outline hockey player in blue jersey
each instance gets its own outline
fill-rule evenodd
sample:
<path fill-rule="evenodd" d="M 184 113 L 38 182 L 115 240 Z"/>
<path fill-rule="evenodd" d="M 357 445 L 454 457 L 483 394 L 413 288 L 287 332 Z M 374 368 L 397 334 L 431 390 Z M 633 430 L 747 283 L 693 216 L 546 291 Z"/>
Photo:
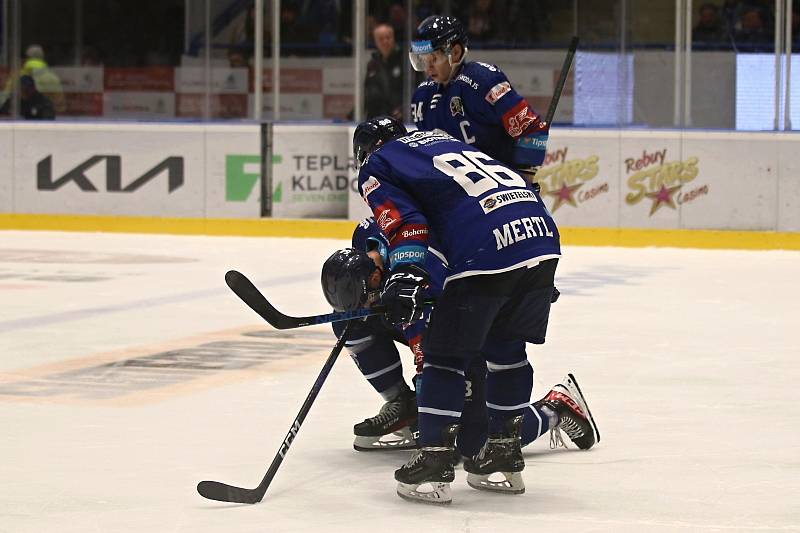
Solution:
<path fill-rule="evenodd" d="M 442 130 L 522 173 L 531 180 L 544 159 L 549 127 L 514 89 L 506 76 L 497 66 L 479 62 L 466 62 L 468 39 L 462 24 L 454 17 L 433 15 L 421 22 L 411 43 L 409 57 L 414 69 L 427 75 L 427 79 L 420 84 L 412 96 L 411 114 L 414 124 L 421 130 Z"/>
<path fill-rule="evenodd" d="M 421 339 L 425 322 L 420 321 L 403 328 L 393 328 L 374 316 L 356 323 L 346 346 L 361 372 L 373 387 L 384 398 L 385 403 L 378 414 L 354 426 L 354 448 L 359 451 L 408 449 L 416 446 L 410 429 L 416 425 L 416 406 L 415 395 L 403 378 L 401 357 L 394 345 L 395 340 L 411 348 L 418 375 L 422 371 L 423 357 Z M 352 247 L 334 252 L 323 265 L 322 285 L 326 300 L 337 310 L 354 310 L 373 303 L 386 278 L 389 245 L 373 218 L 369 217 L 357 225 L 352 236 Z M 465 373 L 465 401 L 457 443 L 457 452 L 467 457 L 476 455 L 485 442 L 487 421 L 485 401 L 486 364 L 482 357 L 475 357 Z M 541 407 L 546 397 L 524 409 L 520 435 L 523 448 L 550 430 L 552 446 L 561 441 L 559 425 L 550 428 L 550 420 Z M 432 296 L 439 295 L 448 270 L 435 254 L 428 254 L 425 267 L 430 279 L 428 291 Z M 332 323 L 337 337 L 344 330 L 344 323 Z M 547 396 L 556 394 L 556 387 Z M 578 444 L 586 444 L 579 437 Z"/>
<path fill-rule="evenodd" d="M 390 117 L 378 117 L 357 126 L 353 141 L 360 193 L 371 208 L 380 229 L 387 239 L 390 271 L 379 300 L 387 309 L 387 320 L 396 324 L 411 324 L 421 319 L 430 276 L 425 268 L 429 248 L 449 269 L 423 338 L 424 365 L 417 397 L 420 449 L 410 461 L 395 472 L 400 497 L 430 503 L 450 503 L 450 484 L 454 479 L 455 440 L 464 402 L 464 371 L 475 357 L 484 356 L 488 367 L 486 402 L 489 413 L 489 437 L 479 454 L 464 460 L 469 485 L 475 488 L 511 493 L 524 492 L 520 431 L 524 411 L 530 403 L 532 372 L 525 353 L 525 342 L 543 344 L 548 322 L 555 270 L 560 256 L 559 234 L 554 221 L 533 188 L 517 172 L 445 133 L 418 131 L 408 134 L 403 125 Z M 596 428 L 575 379 L 570 375 L 540 405 L 552 425 L 560 425 L 581 448 L 590 448 L 597 439 Z M 489 479 L 497 471 L 504 475 L 503 482 Z M 420 486 L 430 484 L 429 490 L 420 490 Z"/>
<path fill-rule="evenodd" d="M 401 358 L 395 346 L 395 341 L 407 345 L 413 354 L 416 367 L 415 385 L 422 370 L 423 358 L 421 343 L 425 322 L 419 321 L 404 327 L 395 327 L 374 316 L 354 323 L 346 346 L 361 372 L 372 386 L 384 398 L 385 403 L 378 414 L 354 426 L 354 448 L 359 451 L 407 449 L 417 446 L 413 436 L 417 416 L 416 397 L 404 379 Z M 353 236 L 353 247 L 336 251 L 324 263 L 322 271 L 322 286 L 326 299 L 337 310 L 353 310 L 373 304 L 386 279 L 388 246 L 373 219 L 369 218 L 357 226 Z M 467 428 L 458 437 L 458 452 L 467 456 L 476 454 L 485 441 L 487 422 L 483 396 L 486 368 L 482 360 L 476 359 L 466 373 L 467 391 L 465 395 L 465 412 L 461 423 Z M 431 273 L 431 295 L 437 294 L 444 278 L 445 267 L 431 254 L 425 269 Z M 334 331 L 339 336 L 344 328 L 344 323 L 332 323 Z"/>

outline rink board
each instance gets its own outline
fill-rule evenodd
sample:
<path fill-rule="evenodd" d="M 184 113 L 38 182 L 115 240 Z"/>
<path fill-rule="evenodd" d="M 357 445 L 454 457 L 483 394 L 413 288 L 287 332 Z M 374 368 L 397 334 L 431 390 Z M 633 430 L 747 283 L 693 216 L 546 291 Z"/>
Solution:
<path fill-rule="evenodd" d="M 0 126 L 0 146 L 7 146 L 0 157 L 0 212 L 9 215 L 65 215 L 99 217 L 162 217 L 158 225 L 165 233 L 184 233 L 203 219 L 204 232 L 237 233 L 229 220 L 253 221 L 261 215 L 261 134 L 259 125 L 94 123 L 90 124 L 50 124 L 10 123 Z M 800 134 L 687 131 L 590 130 L 558 128 L 552 132 L 547 157 L 539 175 L 544 200 L 559 225 L 565 228 L 752 231 L 788 233 L 800 232 Z M 292 219 L 359 219 L 370 213 L 356 191 L 356 179 L 350 156 L 351 125 L 325 125 L 275 124 L 273 141 L 271 198 L 273 217 Z M 3 228 L 34 227 L 32 221 L 18 226 L 20 218 L 4 216 Z M 99 226 L 89 223 L 82 229 L 99 230 Z M 130 227 L 130 223 L 120 219 L 119 227 Z M 81 226 L 77 219 L 69 225 Z"/>

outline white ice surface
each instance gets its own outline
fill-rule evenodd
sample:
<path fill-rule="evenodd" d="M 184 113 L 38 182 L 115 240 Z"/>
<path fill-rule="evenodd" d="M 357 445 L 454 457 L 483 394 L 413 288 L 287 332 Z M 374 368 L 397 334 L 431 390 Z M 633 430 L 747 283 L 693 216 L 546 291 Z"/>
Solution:
<path fill-rule="evenodd" d="M 280 337 L 227 289 L 222 276 L 231 267 L 245 272 L 281 311 L 297 315 L 327 312 L 318 281 L 319 265 L 343 241 L 18 232 L 0 233 L 0 532 L 61 532 L 462 531 L 800 531 L 800 253 L 654 249 L 566 248 L 556 279 L 563 298 L 553 307 L 547 345 L 528 348 L 535 370 L 535 398 L 570 371 L 577 375 L 600 429 L 602 440 L 592 451 L 549 450 L 546 437 L 525 449 L 527 493 L 518 497 L 488 494 L 469 489 L 459 469 L 449 509 L 409 503 L 397 497 L 392 472 L 411 455 L 407 452 L 361 454 L 352 450 L 352 424 L 374 414 L 381 403 L 345 354 L 339 359 L 261 505 L 228 505 L 203 499 L 194 488 L 204 478 L 252 488 L 259 482 L 335 341 L 326 327 L 306 328 Z"/>

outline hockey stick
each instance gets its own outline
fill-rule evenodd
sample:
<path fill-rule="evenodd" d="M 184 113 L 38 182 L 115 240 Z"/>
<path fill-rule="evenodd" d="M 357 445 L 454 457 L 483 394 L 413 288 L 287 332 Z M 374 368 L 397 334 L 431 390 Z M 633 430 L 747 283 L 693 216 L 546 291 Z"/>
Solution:
<path fill-rule="evenodd" d="M 292 329 L 310 325 L 349 320 L 369 316 L 383 314 L 386 310 L 380 306 L 375 306 L 371 308 L 300 317 L 294 317 L 283 314 L 274 307 L 252 283 L 247 277 L 234 269 L 226 273 L 225 280 L 230 289 L 252 309 L 271 325 L 277 329 Z"/>
<path fill-rule="evenodd" d="M 208 499 L 226 502 L 254 504 L 261 501 L 297 434 L 304 420 L 330 372 L 348 337 L 353 322 L 348 322 L 342 334 L 337 341 L 304 402 L 297 416 L 282 442 L 273 460 L 260 484 L 254 489 L 241 488 L 214 481 L 201 481 L 197 486 L 197 490 L 200 495 Z"/>
<path fill-rule="evenodd" d="M 284 314 L 277 310 L 250 281 L 247 277 L 235 270 L 226 272 L 225 279 L 227 284 L 235 294 L 266 321 L 277 329 L 292 329 L 312 325 L 349 320 L 384 314 L 386 310 L 384 306 L 374 306 L 362 309 L 301 317 L 295 317 Z M 434 299 L 427 299 L 423 302 L 427 305 L 435 303 Z"/>
<path fill-rule="evenodd" d="M 578 36 L 573 36 L 558 79 L 545 119 L 546 124 L 550 124 L 555 114 L 556 108 L 560 99 L 574 56 L 576 52 L 579 41 Z"/>

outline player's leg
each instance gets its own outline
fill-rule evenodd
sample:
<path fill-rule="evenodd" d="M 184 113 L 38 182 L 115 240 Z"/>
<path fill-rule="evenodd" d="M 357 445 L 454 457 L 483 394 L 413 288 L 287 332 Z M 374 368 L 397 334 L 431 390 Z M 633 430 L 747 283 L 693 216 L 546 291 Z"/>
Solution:
<path fill-rule="evenodd" d="M 525 466 L 521 450 L 520 433 L 525 411 L 529 409 L 533 377 L 533 371 L 526 357 L 524 341 L 500 339 L 490 336 L 483 347 L 482 353 L 486 359 L 488 373 L 486 379 L 488 416 L 489 420 L 488 439 L 480 452 L 464 460 L 464 468 L 468 473 L 467 481 L 470 486 L 478 489 L 517 494 L 524 492 L 525 488 L 521 473 Z"/>
<path fill-rule="evenodd" d="M 431 503 L 450 503 L 449 484 L 454 478 L 453 460 L 455 453 L 455 430 L 463 412 L 465 396 L 465 372 L 474 358 L 480 356 L 480 350 L 499 310 L 509 298 L 503 288 L 487 276 L 480 276 L 481 280 L 470 277 L 450 282 L 439 297 L 423 340 L 424 363 L 420 384 L 417 390 L 419 435 L 420 450 L 408 463 L 395 472 L 399 495 L 404 498 Z"/>
<path fill-rule="evenodd" d="M 526 415 L 541 413 L 530 410 L 530 398 L 533 382 L 533 371 L 527 359 L 524 342 L 544 343 L 549 315 L 556 261 L 549 261 L 533 268 L 516 270 L 495 278 L 503 281 L 501 288 L 509 297 L 499 312 L 482 349 L 487 362 L 487 403 L 489 414 L 489 437 L 483 450 L 474 458 L 465 461 L 464 468 L 469 473 L 468 482 L 475 488 L 511 493 L 524 493 L 524 483 L 520 474 L 525 467 L 521 451 L 522 444 L 520 436 Z M 537 432 L 542 431 L 537 425 Z"/>
<path fill-rule="evenodd" d="M 488 431 L 488 414 L 486 404 L 486 360 L 481 356 L 473 359 L 465 373 L 465 398 L 457 441 L 457 450 L 461 456 L 468 457 L 476 455 L 483 446 L 486 440 Z"/>
<path fill-rule="evenodd" d="M 551 430 L 550 448 L 555 448 L 561 445 L 566 447 L 560 433 L 562 430 L 579 449 L 588 450 L 601 439 L 599 433 L 585 397 L 582 392 L 575 377 L 570 373 L 550 390 L 546 396 L 533 404 L 532 408 L 549 417 Z"/>
<path fill-rule="evenodd" d="M 383 398 L 385 403 L 376 415 L 354 425 L 354 449 L 361 451 L 396 449 L 407 449 L 417 447 L 410 430 L 416 421 L 416 395 L 408 386 L 403 377 L 401 360 L 391 334 L 378 320 L 372 320 L 365 322 L 359 322 L 351 334 L 346 346 L 357 366 L 366 379 Z M 341 323 L 334 323 L 334 332 L 342 329 Z"/>

